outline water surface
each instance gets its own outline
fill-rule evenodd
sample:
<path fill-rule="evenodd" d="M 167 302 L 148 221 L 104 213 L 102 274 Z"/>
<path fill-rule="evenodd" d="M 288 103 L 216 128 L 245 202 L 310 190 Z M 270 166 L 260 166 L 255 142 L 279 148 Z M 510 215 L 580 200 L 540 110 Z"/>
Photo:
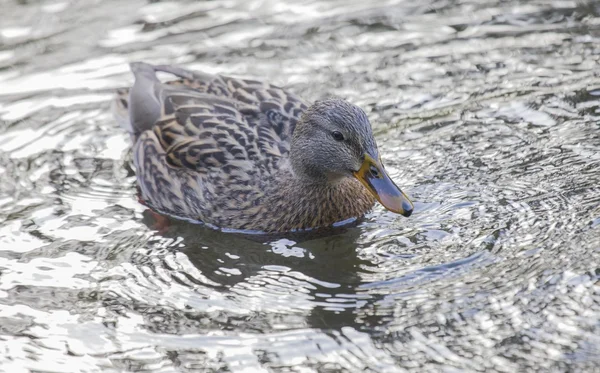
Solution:
<path fill-rule="evenodd" d="M 190 372 L 205 371 L 260 372 L 548 371 L 600 371 L 600 7 L 593 1 L 385 1 L 371 4 L 361 1 L 116 1 L 3 1 L 0 21 L 0 372 Z M 309 101 L 336 94 L 362 106 L 371 118 L 384 161 L 392 176 L 415 200 L 416 212 L 407 220 L 377 207 L 359 224 L 322 235 L 269 238 L 225 234 L 197 225 L 172 220 L 167 225 L 138 203 L 127 135 L 113 120 L 109 107 L 114 90 L 133 82 L 126 63 L 136 60 L 174 64 L 213 73 L 265 79 L 286 86 Z"/>

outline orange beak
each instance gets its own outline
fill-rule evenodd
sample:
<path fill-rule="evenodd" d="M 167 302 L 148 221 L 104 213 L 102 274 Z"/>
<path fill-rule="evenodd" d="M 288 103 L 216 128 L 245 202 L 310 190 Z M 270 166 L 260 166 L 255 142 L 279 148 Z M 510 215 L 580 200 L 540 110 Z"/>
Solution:
<path fill-rule="evenodd" d="M 363 163 L 358 171 L 354 172 L 354 175 L 381 204 L 387 209 L 391 211 L 402 215 L 408 218 L 412 213 L 414 208 L 413 204 L 408 197 L 391 179 L 384 169 L 382 164 L 365 153 Z"/>

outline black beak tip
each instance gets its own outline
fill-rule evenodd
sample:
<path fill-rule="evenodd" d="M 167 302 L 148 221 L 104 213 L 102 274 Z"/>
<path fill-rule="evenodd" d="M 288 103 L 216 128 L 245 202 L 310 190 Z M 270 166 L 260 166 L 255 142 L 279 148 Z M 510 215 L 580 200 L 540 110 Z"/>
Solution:
<path fill-rule="evenodd" d="M 410 217 L 413 212 L 414 208 L 413 207 L 410 203 L 406 202 L 403 202 L 403 211 L 402 215 L 407 218 Z"/>

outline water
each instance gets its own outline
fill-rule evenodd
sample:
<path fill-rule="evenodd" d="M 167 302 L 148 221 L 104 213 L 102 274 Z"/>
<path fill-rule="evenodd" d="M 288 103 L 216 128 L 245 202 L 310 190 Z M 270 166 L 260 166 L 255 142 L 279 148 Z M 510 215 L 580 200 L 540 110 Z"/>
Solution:
<path fill-rule="evenodd" d="M 366 2 L 228 1 L 187 2 L 2 0 L 0 30 L 0 372 L 190 372 L 195 371 L 276 372 L 600 371 L 600 5 L 591 1 L 385 1 L 372 6 Z M 285 86 L 309 100 L 337 94 L 362 106 L 369 113 L 388 171 L 414 199 L 416 211 L 409 220 L 377 208 L 359 224 L 322 235 L 269 238 L 226 234 L 183 222 L 163 222 L 137 202 L 128 138 L 113 120 L 109 108 L 114 89 L 132 83 L 126 62 L 136 60 L 175 64 L 210 72 L 265 79 Z"/>

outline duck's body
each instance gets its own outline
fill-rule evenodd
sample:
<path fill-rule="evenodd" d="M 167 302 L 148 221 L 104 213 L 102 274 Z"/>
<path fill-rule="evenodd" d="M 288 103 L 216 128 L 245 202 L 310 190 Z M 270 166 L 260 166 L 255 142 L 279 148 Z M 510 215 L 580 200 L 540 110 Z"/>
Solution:
<path fill-rule="evenodd" d="M 197 73 L 177 68 L 136 63 L 131 66 L 137 80 L 128 95 L 124 91 L 116 103 L 129 114 L 121 117 L 123 124 L 132 135 L 134 160 L 141 197 L 153 208 L 176 216 L 198 220 L 223 228 L 277 232 L 326 226 L 365 214 L 376 200 L 358 179 L 334 172 L 336 155 L 324 142 L 320 148 L 312 148 L 313 125 L 305 125 L 306 117 L 328 115 L 327 105 L 309 106 L 296 96 L 278 87 L 265 83 Z M 361 110 L 343 100 L 332 100 L 330 104 L 346 106 L 339 120 L 350 120 L 343 115 L 365 116 Z M 180 79 L 163 84 L 156 78 L 156 70 L 176 75 Z M 295 133 L 299 121 L 301 128 Z M 316 157 L 319 163 L 311 162 Z"/>
<path fill-rule="evenodd" d="M 201 173 L 187 167 L 175 167 L 169 164 L 165 150 L 154 131 L 145 131 L 137 140 L 133 149 L 137 176 L 142 198 L 152 207 L 159 211 L 208 223 L 218 227 L 268 232 L 279 232 L 309 228 L 329 226 L 337 222 L 362 215 L 372 207 L 375 200 L 357 180 L 348 178 L 335 185 L 307 184 L 299 182 L 294 176 L 285 158 L 278 162 L 258 164 L 242 160 L 243 168 L 239 169 L 231 166 L 216 167 Z"/>

